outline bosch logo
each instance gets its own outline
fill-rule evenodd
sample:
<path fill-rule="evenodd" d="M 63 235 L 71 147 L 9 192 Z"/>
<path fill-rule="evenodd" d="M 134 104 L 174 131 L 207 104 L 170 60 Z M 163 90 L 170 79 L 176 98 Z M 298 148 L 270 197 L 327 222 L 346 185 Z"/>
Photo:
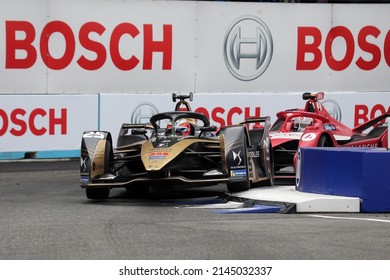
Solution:
<path fill-rule="evenodd" d="M 385 106 L 382 104 L 375 104 L 372 106 L 368 106 L 365 104 L 357 104 L 356 103 L 355 108 L 354 126 L 356 126 L 363 123 L 368 121 L 369 120 L 374 118 L 380 114 L 385 114 L 385 112 L 390 110 L 390 105 L 389 107 Z"/>
<path fill-rule="evenodd" d="M 59 70 L 67 68 L 74 62 L 83 69 L 90 71 L 101 69 L 106 63 L 108 59 L 121 71 L 129 71 L 141 66 L 143 70 L 151 70 L 156 68 L 153 57 L 155 53 L 162 53 L 162 70 L 172 70 L 172 64 L 173 28 L 171 24 L 164 24 L 160 26 L 149 24 L 144 24 L 137 26 L 129 22 L 120 23 L 112 29 L 108 28 L 101 23 L 93 21 L 84 23 L 80 27 L 75 27 L 64 21 L 49 21 L 42 29 L 36 24 L 26 21 L 19 21 L 7 20 L 5 24 L 6 53 L 5 64 L 6 69 L 28 69 L 34 66 L 40 58 L 48 69 Z M 135 45 L 142 45 L 143 51 L 142 56 L 131 53 Z M 162 30 L 162 40 L 155 40 L 157 30 Z M 94 53 L 94 59 L 89 58 L 88 52 Z M 110 37 L 109 42 L 105 41 L 101 38 Z M 57 54 L 59 49 L 61 54 Z M 58 48 L 52 47 L 58 45 Z"/>
<path fill-rule="evenodd" d="M 36 108 L 32 110 L 26 110 L 22 108 L 15 108 L 10 111 L 0 109 L 0 136 L 3 136 L 9 133 L 13 136 L 20 137 L 30 133 L 35 136 L 51 135 L 67 135 L 68 129 L 68 112 L 67 108 L 51 108 L 47 109 L 41 108 Z"/>
<path fill-rule="evenodd" d="M 345 26 L 335 26 L 325 32 L 317 27 L 311 26 L 298 27 L 297 40 L 297 55 L 296 70 L 315 70 L 325 64 L 331 69 L 335 71 L 343 71 L 353 66 L 365 71 L 369 71 L 377 68 L 383 60 L 390 67 L 390 30 L 386 29 L 382 30 L 375 26 L 367 25 L 358 30 L 353 30 Z"/>
<path fill-rule="evenodd" d="M 256 79 L 265 72 L 271 62 L 273 51 L 273 42 L 270 30 L 262 20 L 254 16 L 246 15 L 236 19 L 229 27 L 226 34 L 224 42 L 224 57 L 226 66 L 232 75 L 238 79 L 244 81 L 250 81 Z"/>
<path fill-rule="evenodd" d="M 327 99 L 322 102 L 322 104 L 326 109 L 332 117 L 339 121 L 341 121 L 342 117 L 341 109 L 338 103 L 335 101 L 331 99 Z"/>
<path fill-rule="evenodd" d="M 157 107 L 154 104 L 150 103 L 143 103 L 139 105 L 138 105 L 133 112 L 131 118 L 131 123 L 136 124 L 146 123 L 149 122 L 150 117 L 160 112 L 158 111 Z"/>

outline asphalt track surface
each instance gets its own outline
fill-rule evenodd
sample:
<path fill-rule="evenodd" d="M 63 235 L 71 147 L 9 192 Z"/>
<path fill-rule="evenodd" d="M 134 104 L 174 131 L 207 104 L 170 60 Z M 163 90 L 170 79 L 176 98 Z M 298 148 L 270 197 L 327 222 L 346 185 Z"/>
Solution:
<path fill-rule="evenodd" d="M 186 205 L 178 202 L 188 199 L 199 199 L 217 197 L 226 194 L 226 187 L 222 185 L 209 188 L 186 190 L 178 192 L 158 192 L 140 197 L 121 189 L 113 190 L 110 200 L 102 202 L 88 200 L 79 185 L 79 161 L 55 161 L 51 162 L 0 162 L 0 260 L 7 260 L 85 260 L 122 260 L 246 260 L 390 260 L 390 217 L 389 213 L 351 214 L 338 213 L 272 214 L 221 214 L 212 209 Z"/>

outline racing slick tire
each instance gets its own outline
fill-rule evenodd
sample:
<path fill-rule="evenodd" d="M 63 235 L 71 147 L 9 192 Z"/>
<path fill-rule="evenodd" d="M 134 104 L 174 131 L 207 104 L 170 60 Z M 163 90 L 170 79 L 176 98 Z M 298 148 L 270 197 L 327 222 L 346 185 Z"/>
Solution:
<path fill-rule="evenodd" d="M 317 146 L 320 147 L 332 147 L 332 143 L 328 136 L 324 134 L 320 136 Z"/>
<path fill-rule="evenodd" d="M 269 142 L 265 150 L 266 150 L 265 153 L 266 153 L 262 158 L 262 166 L 266 169 L 265 172 L 268 178 L 268 180 L 261 181 L 259 185 L 262 186 L 273 186 L 274 184 L 275 167 L 274 164 L 273 150 L 272 145 L 270 140 Z M 269 158 L 269 160 L 267 160 L 267 159 L 267 154 Z"/>
<path fill-rule="evenodd" d="M 268 180 L 266 181 L 269 186 L 273 186 L 274 184 L 274 177 L 275 171 L 273 155 L 272 145 L 270 143 L 269 149 L 270 163 L 269 161 L 270 167 L 270 176 Z"/>
<path fill-rule="evenodd" d="M 111 173 L 112 167 L 113 151 L 111 134 L 107 132 L 101 131 L 88 131 L 84 132 L 81 144 L 81 150 L 80 159 L 81 163 L 80 170 L 80 179 L 82 184 L 91 183 L 93 182 L 94 178 L 102 176 Z"/>
<path fill-rule="evenodd" d="M 246 191 L 250 189 L 250 184 L 249 177 L 247 180 L 239 182 L 235 182 L 227 183 L 227 188 L 229 192 L 235 192 Z"/>
<path fill-rule="evenodd" d="M 88 199 L 99 200 L 103 200 L 108 199 L 110 193 L 110 189 L 108 188 L 86 188 L 86 195 Z"/>

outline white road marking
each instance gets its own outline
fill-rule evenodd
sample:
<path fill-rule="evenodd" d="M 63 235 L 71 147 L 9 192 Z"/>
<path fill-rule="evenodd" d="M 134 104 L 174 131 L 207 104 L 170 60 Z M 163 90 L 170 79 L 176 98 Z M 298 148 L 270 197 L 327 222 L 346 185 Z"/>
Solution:
<path fill-rule="evenodd" d="M 337 217 L 333 216 L 317 215 L 309 215 L 307 216 L 314 217 L 329 219 L 335 219 L 348 220 L 352 220 L 369 221 L 382 222 L 386 223 L 390 223 L 390 220 L 377 219 L 371 218 L 363 218 L 345 217 Z"/>

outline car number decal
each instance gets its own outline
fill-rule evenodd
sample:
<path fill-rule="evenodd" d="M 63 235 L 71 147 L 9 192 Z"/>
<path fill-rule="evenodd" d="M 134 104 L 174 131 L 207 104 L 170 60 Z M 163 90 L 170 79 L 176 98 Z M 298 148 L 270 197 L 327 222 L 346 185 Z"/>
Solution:
<path fill-rule="evenodd" d="M 315 139 L 316 138 L 316 134 L 314 133 L 306 133 L 308 134 L 304 134 L 302 137 L 302 141 L 311 141 Z"/>
<path fill-rule="evenodd" d="M 87 132 L 83 134 L 83 138 L 95 138 L 104 139 L 105 137 L 104 133 L 102 132 L 97 131 L 93 131 L 91 132 Z"/>

